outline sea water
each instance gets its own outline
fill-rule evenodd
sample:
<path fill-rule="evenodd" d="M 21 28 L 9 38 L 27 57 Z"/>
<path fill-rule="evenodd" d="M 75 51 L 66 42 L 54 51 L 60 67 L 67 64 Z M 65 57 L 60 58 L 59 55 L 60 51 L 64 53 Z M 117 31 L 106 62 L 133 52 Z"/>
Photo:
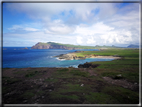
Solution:
<path fill-rule="evenodd" d="M 60 60 L 56 57 L 53 57 L 62 54 L 66 54 L 71 52 L 80 51 L 100 51 L 96 49 L 85 49 L 73 50 L 55 49 L 31 49 L 31 47 L 28 47 L 28 49 L 24 49 L 24 47 L 3 47 L 2 52 L 2 67 L 5 68 L 18 68 L 35 67 L 72 67 L 70 66 L 77 68 L 79 64 L 82 64 L 87 62 L 98 61 L 109 61 L 114 60 L 109 58 L 110 59 L 104 58 L 106 59 L 98 58 L 89 58 L 81 60 Z"/>

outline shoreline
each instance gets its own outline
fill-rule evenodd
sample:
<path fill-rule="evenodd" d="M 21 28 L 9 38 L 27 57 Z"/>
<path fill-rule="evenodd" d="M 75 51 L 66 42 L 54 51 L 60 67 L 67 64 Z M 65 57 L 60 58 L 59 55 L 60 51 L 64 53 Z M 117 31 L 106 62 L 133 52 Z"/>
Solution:
<path fill-rule="evenodd" d="M 55 56 L 53 57 L 57 57 L 58 60 L 79 60 L 89 58 L 100 58 L 104 59 L 102 58 L 107 59 L 105 58 L 110 59 L 120 59 L 123 57 L 115 56 L 104 56 L 92 54 L 88 55 L 81 56 L 77 56 L 76 53 L 83 52 L 85 51 L 78 51 L 80 52 L 76 51 L 76 52 L 65 54 L 61 54 L 57 56 Z"/>
<path fill-rule="evenodd" d="M 85 51 L 75 51 L 77 52 L 73 52 L 65 54 L 61 54 L 57 56 L 51 56 L 53 57 L 51 58 L 56 57 L 56 59 L 61 61 L 70 60 L 83 60 L 89 58 L 94 58 L 107 59 L 111 59 L 115 60 L 118 59 L 122 59 L 122 57 L 112 56 L 108 56 L 94 55 L 93 54 L 89 55 L 85 55 L 85 57 L 81 57 L 76 55 L 76 53 L 83 52 Z M 69 65 L 69 67 L 23 67 L 26 68 L 69 68 L 70 67 Z M 8 67 L 3 68 L 2 66 L 2 69 L 10 69 L 11 67 L 10 68 Z M 71 67 L 75 68 L 79 68 L 77 67 L 72 66 Z M 78 66 L 80 65 L 79 63 Z"/>

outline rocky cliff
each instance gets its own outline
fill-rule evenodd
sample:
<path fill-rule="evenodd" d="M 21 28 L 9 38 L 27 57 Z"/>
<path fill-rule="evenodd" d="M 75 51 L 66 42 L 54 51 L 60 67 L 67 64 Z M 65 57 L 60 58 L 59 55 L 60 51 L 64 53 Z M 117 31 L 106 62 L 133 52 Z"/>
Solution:
<path fill-rule="evenodd" d="M 65 49 L 70 50 L 75 49 L 79 49 L 81 48 L 77 48 L 72 46 L 73 47 L 66 46 L 63 44 L 62 44 L 51 42 L 44 43 L 38 42 L 37 44 L 31 47 L 31 49 Z"/>

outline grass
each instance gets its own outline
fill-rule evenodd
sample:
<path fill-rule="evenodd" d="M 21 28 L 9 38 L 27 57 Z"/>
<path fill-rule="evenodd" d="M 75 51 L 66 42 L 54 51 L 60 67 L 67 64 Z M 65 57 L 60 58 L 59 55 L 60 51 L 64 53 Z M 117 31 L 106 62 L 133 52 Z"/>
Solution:
<path fill-rule="evenodd" d="M 115 102 L 115 104 L 120 102 L 118 101 L 111 96 L 107 94 L 104 93 L 94 92 L 95 93 L 91 92 L 90 93 L 84 96 L 86 100 L 86 101 L 89 105 L 90 103 L 93 104 L 114 104 Z"/>
<path fill-rule="evenodd" d="M 30 71 L 24 76 L 27 77 L 32 77 L 38 74 L 38 71 Z"/>
<path fill-rule="evenodd" d="M 122 73 L 116 72 L 105 72 L 101 75 L 104 77 L 107 77 L 105 76 L 110 77 L 112 78 L 115 79 L 118 77 L 116 76 Z M 123 79 L 123 76 L 122 77 Z"/>
<path fill-rule="evenodd" d="M 33 97 L 35 94 L 31 91 L 27 91 L 23 93 L 22 96 L 27 99 Z"/>
<path fill-rule="evenodd" d="M 132 82 L 133 82 L 139 83 L 139 73 L 135 72 L 131 72 L 127 71 L 123 73 L 123 78 L 124 78 Z"/>
<path fill-rule="evenodd" d="M 81 83 L 73 83 L 69 82 L 65 84 L 64 84 L 59 88 L 57 88 L 59 89 L 50 93 L 51 98 L 56 99 L 60 99 L 65 100 L 66 98 L 66 100 L 71 102 L 80 103 L 83 96 L 82 97 L 83 93 L 88 93 L 88 91 L 92 90 L 90 86 L 86 84 L 83 86 L 81 86 Z"/>
<path fill-rule="evenodd" d="M 138 59 L 139 55 L 139 50 L 137 49 L 138 50 L 130 49 L 106 49 L 108 50 L 98 51 L 88 51 L 77 53 L 75 54 L 78 56 L 82 56 L 89 55 L 93 54 L 103 56 L 113 56 L 111 55 L 119 56 L 123 57 L 121 56 L 126 57 L 131 57 L 132 58 L 137 57 Z"/>
<path fill-rule="evenodd" d="M 99 64 L 101 65 L 97 67 L 95 71 L 98 74 L 103 76 L 107 76 L 113 78 L 117 77 L 115 76 L 121 74 L 123 78 L 124 79 L 128 79 L 126 80 L 133 82 L 137 82 L 138 84 L 139 80 L 139 59 L 126 59 L 124 60 L 117 60 L 102 62 L 93 62 L 93 64 Z"/>
<path fill-rule="evenodd" d="M 88 77 L 89 75 L 89 73 L 87 72 L 82 72 L 78 70 L 71 70 L 73 71 L 69 72 L 75 76 L 77 76 Z"/>
<path fill-rule="evenodd" d="M 62 91 L 64 90 L 61 90 L 59 91 L 63 93 L 76 92 L 80 93 L 87 92 L 87 90 L 91 90 L 90 86 L 86 84 L 85 83 L 82 87 L 81 84 L 83 83 L 72 84 L 74 83 L 66 83 L 68 84 L 64 84 L 63 87 L 67 90 Z"/>
<path fill-rule="evenodd" d="M 54 83 L 58 81 L 58 79 L 56 78 L 49 78 L 44 80 L 46 81 L 44 82 L 53 82 Z"/>
<path fill-rule="evenodd" d="M 68 70 L 68 68 L 64 68 L 57 70 L 57 73 L 66 73 Z"/>
<path fill-rule="evenodd" d="M 101 55 L 115 55 L 123 57 L 123 59 L 110 61 L 106 61 L 90 62 L 93 64 L 97 64 L 101 65 L 97 67 L 97 68 L 93 71 L 99 75 L 97 76 L 104 77 L 102 76 L 107 76 L 115 79 L 117 75 L 121 74 L 123 78 L 124 79 L 128 79 L 126 80 L 133 82 L 137 82 L 138 84 L 139 80 L 139 50 L 129 49 L 118 49 L 120 50 L 114 49 L 106 49 L 108 50 L 98 51 L 90 51 L 86 52 L 76 53 L 78 55 L 84 55 L 84 56 L 89 54 L 92 55 L 90 54 Z"/>
<path fill-rule="evenodd" d="M 110 95 L 120 102 L 126 104 L 138 104 L 139 100 L 137 99 L 139 99 L 138 95 L 139 96 L 137 92 L 131 91 L 131 90 L 120 87 L 112 86 L 106 86 L 103 90 L 102 92 Z"/>
<path fill-rule="evenodd" d="M 55 92 L 55 93 L 50 94 L 51 98 L 55 101 L 57 100 L 57 104 L 61 102 L 66 104 L 70 103 L 68 104 L 73 103 L 75 102 L 75 103 L 79 102 L 79 97 L 76 95 L 63 95 L 59 93 Z"/>
<path fill-rule="evenodd" d="M 17 78 L 4 77 L 2 77 L 3 81 L 7 82 L 7 84 L 13 84 L 17 82 L 20 82 L 21 80 Z"/>

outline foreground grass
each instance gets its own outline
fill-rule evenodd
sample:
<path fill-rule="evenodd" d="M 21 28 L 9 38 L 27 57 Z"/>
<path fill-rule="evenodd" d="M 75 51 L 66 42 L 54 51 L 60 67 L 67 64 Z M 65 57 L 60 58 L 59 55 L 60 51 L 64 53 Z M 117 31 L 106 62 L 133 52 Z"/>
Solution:
<path fill-rule="evenodd" d="M 139 92 L 138 88 L 135 89 L 128 86 L 128 87 L 121 84 L 116 84 L 120 81 L 124 81 L 134 86 L 139 84 L 139 50 L 129 50 L 131 49 L 124 50 L 122 49 L 118 50 L 112 49 L 110 50 L 96 51 L 77 53 L 79 55 L 93 54 L 98 55 L 115 55 L 123 57 L 123 59 L 116 60 L 103 62 L 90 62 L 93 64 L 99 64 L 98 68 L 41 68 L 15 69 L 3 69 L 2 87 L 3 99 L 3 103 L 8 104 L 12 103 L 16 103 L 20 104 L 24 103 L 57 104 L 139 104 Z M 112 80 L 111 82 L 104 80 L 104 77 L 108 77 Z M 121 74 L 121 78 L 116 78 L 116 76 Z"/>

